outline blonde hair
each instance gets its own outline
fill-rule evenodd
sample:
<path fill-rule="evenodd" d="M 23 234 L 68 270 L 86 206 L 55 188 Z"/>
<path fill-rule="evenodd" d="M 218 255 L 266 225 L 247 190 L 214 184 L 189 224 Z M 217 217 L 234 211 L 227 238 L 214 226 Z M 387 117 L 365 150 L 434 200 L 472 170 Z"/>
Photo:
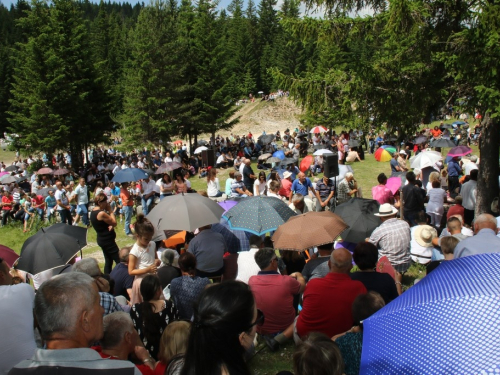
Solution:
<path fill-rule="evenodd" d="M 433 181 L 439 181 L 440 179 L 440 173 L 436 171 L 432 172 L 431 172 L 429 176 L 429 180 L 432 184 Z"/>
<path fill-rule="evenodd" d="M 191 323 L 186 321 L 175 321 L 167 325 L 167 326 L 161 337 L 158 355 L 158 359 L 167 365 L 174 356 L 185 353 L 187 349 L 189 335 L 191 327 Z"/>

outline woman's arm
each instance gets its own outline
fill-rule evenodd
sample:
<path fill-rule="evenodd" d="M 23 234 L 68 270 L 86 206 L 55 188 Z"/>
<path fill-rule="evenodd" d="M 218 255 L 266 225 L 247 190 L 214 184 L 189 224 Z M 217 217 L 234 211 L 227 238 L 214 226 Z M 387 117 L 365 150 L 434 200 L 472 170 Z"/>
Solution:
<path fill-rule="evenodd" d="M 97 214 L 97 219 L 101 221 L 103 221 L 107 224 L 112 227 L 116 227 L 117 225 L 116 219 L 114 213 L 113 213 L 109 204 L 109 202 L 107 206 L 107 211 L 111 213 L 108 214 L 103 211 L 99 212 L 98 216 Z"/>

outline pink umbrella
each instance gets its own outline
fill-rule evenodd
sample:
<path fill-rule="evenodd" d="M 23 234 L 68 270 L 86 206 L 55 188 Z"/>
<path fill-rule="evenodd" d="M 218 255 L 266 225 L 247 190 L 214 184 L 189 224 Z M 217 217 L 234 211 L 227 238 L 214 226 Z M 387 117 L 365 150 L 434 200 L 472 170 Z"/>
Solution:
<path fill-rule="evenodd" d="M 52 174 L 53 172 L 54 171 L 50 168 L 40 168 L 42 169 L 38 170 L 37 174 L 42 175 L 48 174 Z"/>
<path fill-rule="evenodd" d="M 70 173 L 70 171 L 68 169 L 62 168 L 60 169 L 59 169 L 53 172 L 53 175 L 62 175 Z"/>
<path fill-rule="evenodd" d="M 0 173 L 0 177 L 6 175 L 10 175 L 11 172 L 5 171 L 7 172 L 2 172 Z"/>
<path fill-rule="evenodd" d="M 466 155 L 472 153 L 472 149 L 470 147 L 461 145 L 461 146 L 454 147 L 448 152 L 448 156 L 457 157 Z"/>
<path fill-rule="evenodd" d="M 0 245 L 0 257 L 6 262 L 10 269 L 20 256 L 14 252 L 15 251 L 3 245 Z"/>
<path fill-rule="evenodd" d="M 401 186 L 401 178 L 399 177 L 390 177 L 387 181 L 386 183 L 386 187 L 390 189 L 393 194 L 394 194 L 398 191 Z"/>

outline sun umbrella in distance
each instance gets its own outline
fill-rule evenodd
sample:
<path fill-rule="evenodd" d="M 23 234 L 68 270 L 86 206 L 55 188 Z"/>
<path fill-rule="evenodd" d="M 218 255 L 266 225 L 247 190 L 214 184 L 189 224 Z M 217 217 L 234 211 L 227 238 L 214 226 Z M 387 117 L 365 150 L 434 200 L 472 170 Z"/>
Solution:
<path fill-rule="evenodd" d="M 18 182 L 20 180 L 17 177 L 9 175 L 5 175 L 1 177 L 0 178 L 0 183 L 7 184 Z"/>
<path fill-rule="evenodd" d="M 288 221 L 279 227 L 274 234 L 272 238 L 275 248 L 282 250 L 294 250 L 301 251 L 308 248 L 334 242 L 339 235 L 349 227 L 338 215 L 328 211 L 323 212 L 308 212 L 304 214 L 291 217 Z"/>
<path fill-rule="evenodd" d="M 314 161 L 314 159 L 312 155 L 307 155 L 301 160 L 299 169 L 303 172 L 306 172 L 310 167 Z"/>
<path fill-rule="evenodd" d="M 392 155 L 396 152 L 397 152 L 397 150 L 395 146 L 389 145 L 383 145 L 380 147 L 387 151 Z"/>
<path fill-rule="evenodd" d="M 310 132 L 312 134 L 317 133 L 315 134 L 327 132 L 328 130 L 328 129 L 322 126 L 317 126 L 313 128 L 312 128 Z"/>
<path fill-rule="evenodd" d="M 354 243 L 362 242 L 371 235 L 375 228 L 381 224 L 381 219 L 373 214 L 377 213 L 380 205 L 376 200 L 365 199 L 361 198 L 353 198 L 348 201 L 339 205 L 335 209 L 335 213 L 342 218 L 349 228 L 342 233 L 342 240 Z"/>
<path fill-rule="evenodd" d="M 270 143 L 275 139 L 275 135 L 273 134 L 265 134 L 267 135 L 262 135 L 258 137 L 258 142 L 259 140 L 262 144 L 266 145 Z"/>
<path fill-rule="evenodd" d="M 146 178 L 150 175 L 143 170 L 139 168 L 128 168 L 126 169 L 117 171 L 112 180 L 114 182 L 122 183 L 141 180 Z"/>
<path fill-rule="evenodd" d="M 281 150 L 279 150 L 275 152 L 271 155 L 274 157 L 276 157 L 282 160 L 285 159 L 285 155 L 283 151 Z"/>
<path fill-rule="evenodd" d="M 161 174 L 168 173 L 182 167 L 182 164 L 177 162 L 168 162 L 161 164 L 159 168 L 156 170 L 155 174 Z"/>
<path fill-rule="evenodd" d="M 496 373 L 500 362 L 500 301 L 499 297 L 500 283 L 500 253 L 475 255 L 443 262 L 433 271 L 399 297 L 374 314 L 363 322 L 363 347 L 361 361 L 360 374 L 482 374 Z"/>
<path fill-rule="evenodd" d="M 208 198 L 195 193 L 190 193 L 186 194 L 177 194 L 172 196 L 168 196 L 159 202 L 146 217 L 153 223 L 157 231 L 166 230 L 180 230 L 193 231 L 200 227 L 219 222 L 224 209 L 214 201 Z"/>
<path fill-rule="evenodd" d="M 387 150 L 381 147 L 375 152 L 374 156 L 377 161 L 382 162 L 386 162 L 391 160 L 392 158 L 392 154 Z"/>
<path fill-rule="evenodd" d="M 209 149 L 205 146 L 201 146 L 197 148 L 196 148 L 194 152 L 194 154 L 201 154 L 203 150 L 204 151 L 208 150 Z"/>
<path fill-rule="evenodd" d="M 418 136 L 414 141 L 413 143 L 416 144 L 421 144 L 427 142 L 427 137 L 423 136 Z"/>
<path fill-rule="evenodd" d="M 231 229 L 237 229 L 253 233 L 257 235 L 261 235 L 275 230 L 284 223 L 291 217 L 297 214 L 289 208 L 287 204 L 280 200 L 273 197 L 269 197 L 260 195 L 256 197 L 248 197 L 243 199 L 235 206 L 223 214 L 223 218 L 227 220 Z"/>
<path fill-rule="evenodd" d="M 442 156 L 439 152 L 435 151 L 426 151 L 418 153 L 419 154 L 410 158 L 410 164 L 411 168 L 416 168 L 421 169 L 434 166 L 434 164 L 441 160 L 442 160 Z"/>
<path fill-rule="evenodd" d="M 472 149 L 470 147 L 461 145 L 462 146 L 458 146 L 451 148 L 447 155 L 450 156 L 455 157 L 460 156 L 464 156 L 468 154 L 472 153 Z"/>
<path fill-rule="evenodd" d="M 267 159 L 267 163 L 281 163 L 282 159 L 281 159 L 277 157 L 269 157 L 271 158 Z"/>
<path fill-rule="evenodd" d="M 325 155 L 332 154 L 333 154 L 333 152 L 327 149 L 319 149 L 312 154 L 315 156 L 321 156 L 327 154 Z"/>
<path fill-rule="evenodd" d="M 69 173 L 71 172 L 67 169 L 63 168 L 56 170 L 53 172 L 53 175 L 64 175 Z"/>
<path fill-rule="evenodd" d="M 53 172 L 54 171 L 50 168 L 44 167 L 46 168 L 42 168 L 37 171 L 37 174 L 42 175 L 48 174 L 52 174 Z"/>
<path fill-rule="evenodd" d="M 258 157 L 258 160 L 266 160 L 272 156 L 272 154 L 270 153 L 266 153 L 261 155 Z"/>
<path fill-rule="evenodd" d="M 433 147 L 454 147 L 457 145 L 452 140 L 448 139 L 440 138 L 441 139 L 434 140 L 430 142 L 430 146 Z"/>
<path fill-rule="evenodd" d="M 11 172 L 16 171 L 19 169 L 16 165 L 15 165 L 11 165 L 7 167 L 6 166 L 5 171 Z"/>
<path fill-rule="evenodd" d="M 394 195 L 400 188 L 402 183 L 401 177 L 397 176 L 395 177 L 391 177 L 387 179 L 386 186 Z"/>

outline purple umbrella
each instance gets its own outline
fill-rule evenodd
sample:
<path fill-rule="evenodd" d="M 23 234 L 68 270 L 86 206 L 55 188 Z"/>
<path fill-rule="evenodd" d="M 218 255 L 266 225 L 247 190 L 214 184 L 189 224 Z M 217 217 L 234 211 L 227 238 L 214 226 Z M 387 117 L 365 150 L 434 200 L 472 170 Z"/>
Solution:
<path fill-rule="evenodd" d="M 236 205 L 239 202 L 232 200 L 225 200 L 217 203 L 224 209 L 224 213 Z"/>
<path fill-rule="evenodd" d="M 455 157 L 464 156 L 468 154 L 472 153 L 473 150 L 470 147 L 461 145 L 462 146 L 458 146 L 451 148 L 447 155 L 450 156 Z"/>

